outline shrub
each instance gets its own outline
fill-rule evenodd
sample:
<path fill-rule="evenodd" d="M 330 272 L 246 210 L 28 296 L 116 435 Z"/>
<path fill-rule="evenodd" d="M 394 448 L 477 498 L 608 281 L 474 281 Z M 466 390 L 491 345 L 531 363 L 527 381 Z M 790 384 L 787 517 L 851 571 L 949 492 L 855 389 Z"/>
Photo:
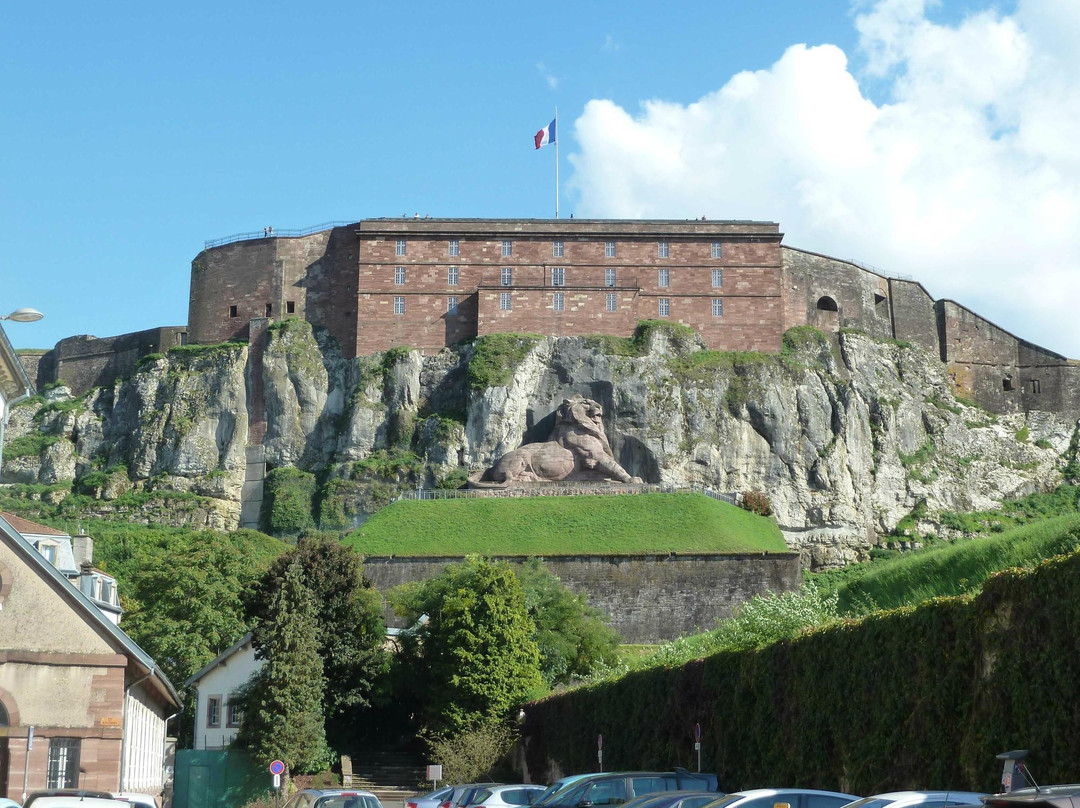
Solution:
<path fill-rule="evenodd" d="M 13 439 L 3 448 L 3 455 L 8 459 L 31 456 L 39 456 L 49 446 L 57 442 L 60 438 L 55 435 L 47 435 L 38 431 L 34 431 Z"/>
<path fill-rule="evenodd" d="M 540 342 L 541 336 L 531 334 L 498 333 L 482 336 L 474 342 L 474 351 L 467 370 L 467 382 L 470 389 L 480 391 L 492 387 L 507 386 L 512 381 L 515 370 L 529 353 Z"/>
<path fill-rule="evenodd" d="M 314 527 L 313 512 L 313 502 L 316 486 L 315 475 L 292 467 L 282 467 L 271 470 L 266 476 L 264 486 L 263 512 L 262 516 L 266 532 L 272 535 L 296 535 L 305 530 Z"/>
<path fill-rule="evenodd" d="M 756 491 L 748 491 L 743 493 L 740 506 L 744 509 L 761 516 L 771 516 L 773 512 L 770 499 L 766 494 Z"/>
<path fill-rule="evenodd" d="M 480 782 L 494 778 L 498 764 L 510 751 L 518 737 L 517 731 L 503 721 L 487 720 L 475 728 L 436 736 L 429 740 L 431 759 L 442 761 L 444 781 L 448 783 L 465 782 Z"/>

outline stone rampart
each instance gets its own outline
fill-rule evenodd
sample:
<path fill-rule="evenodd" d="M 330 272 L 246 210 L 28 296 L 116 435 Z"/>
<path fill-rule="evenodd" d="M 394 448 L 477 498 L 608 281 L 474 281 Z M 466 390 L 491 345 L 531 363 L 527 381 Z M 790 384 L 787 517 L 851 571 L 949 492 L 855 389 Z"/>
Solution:
<path fill-rule="evenodd" d="M 812 325 L 829 333 L 843 328 L 856 328 L 880 340 L 893 337 L 888 280 L 853 263 L 790 247 L 781 249 L 784 275 L 783 287 L 786 300 L 786 326 Z"/>
<path fill-rule="evenodd" d="M 69 387 L 75 395 L 81 395 L 94 387 L 111 385 L 118 379 L 132 374 L 140 358 L 152 353 L 167 352 L 170 348 L 186 344 L 187 328 L 180 326 L 157 328 L 104 338 L 87 335 L 74 336 L 62 340 L 39 360 L 38 381 L 40 385 L 58 381 Z M 43 378 L 47 368 L 49 375 Z"/>
<path fill-rule="evenodd" d="M 730 617 L 737 605 L 760 593 L 794 591 L 801 581 L 801 566 L 797 553 L 762 553 L 730 555 L 708 554 L 678 555 L 589 555 L 545 557 L 545 565 L 572 591 L 584 595 L 588 603 L 609 616 L 612 627 L 629 643 L 660 642 L 713 627 L 717 619 Z M 435 578 L 447 565 L 464 560 L 456 557 L 428 558 L 372 557 L 365 558 L 365 574 L 381 593 L 405 583 Z M 516 565 L 526 562 L 526 557 L 514 556 L 500 558 Z M 395 625 L 395 618 L 388 613 L 388 622 Z"/>

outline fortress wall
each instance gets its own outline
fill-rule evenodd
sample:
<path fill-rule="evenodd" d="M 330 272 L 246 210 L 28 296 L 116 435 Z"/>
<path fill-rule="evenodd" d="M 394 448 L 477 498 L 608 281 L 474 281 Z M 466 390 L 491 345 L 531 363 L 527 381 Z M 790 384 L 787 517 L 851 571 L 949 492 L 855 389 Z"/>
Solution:
<path fill-rule="evenodd" d="M 83 335 L 67 338 L 58 342 L 53 350 L 54 380 L 64 382 L 75 395 L 82 395 L 93 387 L 110 385 L 119 378 L 132 375 L 139 359 L 148 354 L 162 352 L 186 342 L 187 329 L 182 327 L 163 327 L 106 338 Z"/>
<path fill-rule="evenodd" d="M 643 555 L 613 556 L 568 556 L 543 559 L 546 567 L 574 592 L 584 594 L 589 604 L 609 615 L 612 627 L 628 642 L 661 642 L 700 630 L 712 629 L 717 619 L 730 617 L 735 606 L 760 593 L 794 591 L 801 581 L 800 561 L 796 553 L 773 554 L 657 556 Z M 364 573 L 381 593 L 407 582 L 426 580 L 437 576 L 448 564 L 463 560 L 459 558 L 405 558 L 366 557 Z M 528 560 L 522 556 L 502 559 L 518 565 Z"/>
<path fill-rule="evenodd" d="M 841 328 L 857 328 L 876 338 L 885 339 L 892 337 L 889 303 L 890 294 L 888 281 L 880 275 L 848 262 L 785 246 L 781 251 L 783 269 L 784 329 L 799 325 L 811 325 L 828 332 L 834 332 Z M 817 308 L 822 298 L 829 298 L 836 302 L 837 312 L 832 312 Z"/>
<path fill-rule="evenodd" d="M 898 279 L 888 279 L 892 304 L 893 337 L 898 340 L 913 342 L 938 357 L 941 351 L 937 314 L 934 300 L 920 283 Z"/>
<path fill-rule="evenodd" d="M 275 300 L 274 268 L 276 259 L 276 239 L 266 238 L 237 242 L 203 251 L 193 260 L 189 304 L 189 338 L 192 343 L 211 344 L 234 339 L 248 339 L 248 321 L 265 316 L 267 304 Z M 237 307 L 235 315 L 231 314 L 231 306 Z"/>
<path fill-rule="evenodd" d="M 313 325 L 325 327 L 337 339 L 346 358 L 356 356 L 357 330 L 357 283 L 359 256 L 359 246 L 357 236 L 357 224 L 335 228 L 329 232 L 322 257 L 309 266 L 309 276 L 302 281 L 306 288 L 306 307 L 304 315 Z"/>
<path fill-rule="evenodd" d="M 33 386 L 38 390 L 54 380 L 53 355 L 52 350 L 38 349 L 21 349 L 16 351 L 17 356 Z"/>
<path fill-rule="evenodd" d="M 939 300 L 937 304 L 942 334 L 942 350 L 950 375 L 959 394 L 976 401 L 993 412 L 1001 413 L 1018 411 L 1022 408 L 1021 381 L 1018 367 L 1019 351 L 1019 339 L 962 306 L 950 300 Z"/>

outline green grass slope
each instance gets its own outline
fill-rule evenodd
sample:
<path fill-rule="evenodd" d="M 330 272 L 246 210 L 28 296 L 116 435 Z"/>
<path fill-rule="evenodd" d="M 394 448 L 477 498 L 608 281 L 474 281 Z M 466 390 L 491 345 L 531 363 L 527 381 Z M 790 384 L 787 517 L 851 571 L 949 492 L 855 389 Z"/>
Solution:
<path fill-rule="evenodd" d="M 978 592 L 989 576 L 1006 568 L 1032 566 L 1045 559 L 1080 548 L 1080 513 L 1067 513 L 1059 516 L 1039 520 L 987 536 L 938 545 L 844 569 L 837 574 L 827 573 L 819 577 L 827 587 L 831 576 L 839 597 L 838 607 L 841 614 L 863 613 L 876 608 L 886 609 L 917 604 L 931 598 Z"/>
<path fill-rule="evenodd" d="M 455 499 L 431 501 L 402 500 L 385 507 L 343 541 L 366 555 L 426 556 L 501 555 L 549 556 L 582 554 L 786 552 L 787 548 L 775 522 L 697 493 L 602 496 Z"/>

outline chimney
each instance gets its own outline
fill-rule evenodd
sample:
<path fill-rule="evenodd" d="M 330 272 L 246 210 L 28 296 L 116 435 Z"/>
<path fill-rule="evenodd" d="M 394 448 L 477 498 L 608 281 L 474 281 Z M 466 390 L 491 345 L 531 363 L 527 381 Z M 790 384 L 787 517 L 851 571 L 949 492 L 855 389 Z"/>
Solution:
<path fill-rule="evenodd" d="M 93 569 L 90 560 L 84 560 L 80 562 L 79 588 L 83 594 L 90 598 L 94 598 L 93 587 Z"/>
<path fill-rule="evenodd" d="M 87 535 L 80 530 L 79 534 L 72 538 L 72 545 L 74 560 L 75 564 L 80 567 L 85 563 L 92 564 L 93 560 L 93 540 L 91 536 Z"/>

